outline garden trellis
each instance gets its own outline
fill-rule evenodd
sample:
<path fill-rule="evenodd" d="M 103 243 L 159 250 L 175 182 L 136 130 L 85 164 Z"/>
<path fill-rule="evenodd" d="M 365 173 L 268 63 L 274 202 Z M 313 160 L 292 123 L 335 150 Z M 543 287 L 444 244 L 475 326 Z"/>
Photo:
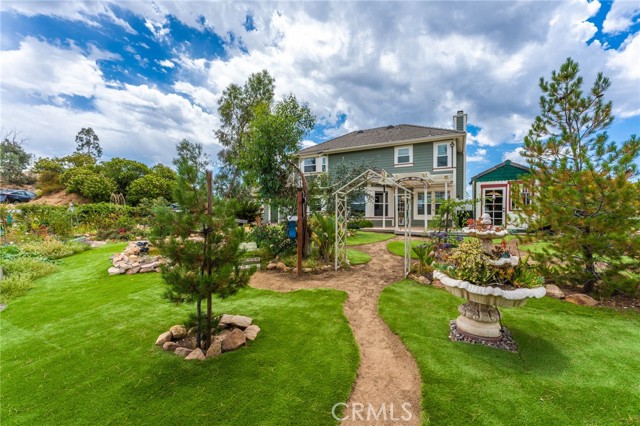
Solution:
<path fill-rule="evenodd" d="M 402 199 L 405 207 L 403 214 L 404 256 L 404 278 L 409 274 L 411 262 L 411 219 L 412 191 L 401 185 L 391 176 L 385 171 L 379 172 L 369 169 L 364 172 L 341 187 L 334 193 L 336 206 L 335 213 L 335 261 L 334 266 L 336 270 L 341 267 L 348 265 L 347 256 L 347 225 L 349 212 L 348 195 L 355 190 L 373 181 L 381 185 L 394 187 L 397 191 L 396 198 L 398 200 Z"/>

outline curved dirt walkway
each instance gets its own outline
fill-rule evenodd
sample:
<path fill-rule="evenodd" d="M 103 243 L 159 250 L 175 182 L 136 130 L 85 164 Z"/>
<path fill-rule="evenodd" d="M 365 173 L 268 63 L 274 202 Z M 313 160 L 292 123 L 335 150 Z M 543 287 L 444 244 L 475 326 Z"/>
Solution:
<path fill-rule="evenodd" d="M 347 271 L 333 271 L 318 275 L 305 274 L 299 277 L 294 274 L 260 271 L 251 278 L 251 287 L 286 292 L 300 289 L 329 288 L 345 291 L 348 295 L 344 310 L 360 350 L 360 363 L 356 380 L 343 415 L 348 416 L 343 425 L 420 425 L 421 380 L 417 364 L 400 340 L 388 327 L 378 314 L 378 299 L 384 287 L 402 278 L 403 262 L 401 257 L 390 254 L 386 248 L 387 241 L 354 247 L 371 255 L 373 259 L 366 265 L 356 266 Z"/>

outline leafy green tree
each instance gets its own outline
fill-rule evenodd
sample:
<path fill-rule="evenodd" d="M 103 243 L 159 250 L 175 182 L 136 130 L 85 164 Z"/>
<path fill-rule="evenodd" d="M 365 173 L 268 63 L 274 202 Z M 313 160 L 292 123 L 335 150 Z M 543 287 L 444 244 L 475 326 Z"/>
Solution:
<path fill-rule="evenodd" d="M 176 172 L 169 167 L 159 163 L 151 168 L 151 172 L 157 176 L 171 181 L 177 181 L 177 176 Z"/>
<path fill-rule="evenodd" d="M 534 197 L 533 204 L 520 206 L 536 228 L 548 227 L 552 230 L 551 247 L 537 259 L 541 261 L 556 256 L 555 280 L 582 285 L 585 292 L 594 292 L 597 283 L 622 284 L 628 276 L 623 271 L 637 266 L 640 256 L 640 216 L 640 193 L 629 180 L 638 176 L 637 160 L 640 154 L 640 141 L 635 135 L 623 143 L 609 142 L 606 130 L 614 120 L 611 101 L 605 101 L 604 94 L 610 86 L 610 80 L 599 73 L 589 91 L 585 92 L 577 63 L 569 57 L 558 72 L 553 71 L 550 80 L 540 79 L 539 85 L 542 92 L 540 100 L 541 113 L 535 120 L 525 139 L 523 155 L 531 166 L 531 175 L 525 178 L 523 184 Z"/>
<path fill-rule="evenodd" d="M 114 181 L 117 185 L 117 191 L 123 194 L 127 195 L 127 190 L 130 184 L 136 180 L 150 173 L 150 169 L 144 164 L 137 161 L 116 157 L 106 162 L 102 162 L 103 173 Z"/>
<path fill-rule="evenodd" d="M 78 133 L 75 138 L 76 145 L 76 153 L 83 153 L 97 159 L 102 156 L 102 149 L 99 143 L 99 138 L 98 136 L 91 127 L 86 128 L 82 128 Z"/>
<path fill-rule="evenodd" d="M 177 212 L 163 206 L 156 209 L 156 220 L 152 231 L 155 243 L 170 263 L 162 271 L 163 278 L 168 286 L 165 295 L 170 301 L 196 303 L 197 336 L 197 346 L 206 351 L 210 344 L 213 321 L 212 302 L 213 295 L 223 298 L 235 294 L 238 289 L 246 285 L 253 270 L 241 270 L 240 265 L 242 252 L 239 247 L 244 237 L 244 229 L 236 224 L 234 215 L 223 200 L 214 200 L 211 215 L 207 207 L 207 188 L 202 158 L 192 157 L 189 153 L 202 152 L 202 148 L 184 140 L 180 146 L 179 154 L 174 163 L 177 167 L 178 177 L 175 198 L 181 209 Z M 206 314 L 203 315 L 201 305 L 204 300 L 207 304 Z"/>
<path fill-rule="evenodd" d="M 0 178 L 2 183 L 17 184 L 25 183 L 25 177 L 23 172 L 29 165 L 32 160 L 33 155 L 26 152 L 22 146 L 22 141 L 17 141 L 17 132 L 13 131 L 3 137 L 5 138 L 0 142 Z"/>
<path fill-rule="evenodd" d="M 308 184 L 303 172 L 299 167 L 297 153 L 301 148 L 301 139 L 314 128 L 315 117 L 305 103 L 299 103 L 295 96 L 290 94 L 272 107 L 268 104 L 263 104 L 256 108 L 254 117 L 250 125 L 251 136 L 244 153 L 241 164 L 247 175 L 249 181 L 256 184 L 261 198 L 292 206 L 296 204 L 296 183 L 292 180 L 296 177 L 303 191 L 304 196 L 308 201 L 310 193 Z M 306 256 L 310 253 L 309 232 L 305 217 L 303 217 L 304 252 Z"/>
<path fill-rule="evenodd" d="M 175 187 L 175 181 L 169 180 L 152 173 L 151 173 L 137 179 L 130 184 L 127 190 L 127 202 L 133 205 L 140 203 L 144 199 L 155 199 L 161 197 L 170 202 L 173 198 L 173 194 Z"/>
<path fill-rule="evenodd" d="M 218 102 L 218 110 L 221 120 L 221 126 L 215 133 L 218 140 L 223 147 L 218 156 L 222 162 L 225 170 L 226 184 L 225 196 L 228 198 L 237 193 L 237 187 L 242 185 L 243 167 L 238 163 L 244 155 L 250 136 L 249 128 L 257 107 L 263 104 L 272 105 L 274 96 L 274 80 L 267 71 L 263 70 L 259 73 L 252 74 L 242 87 L 233 83 L 224 90 Z"/>

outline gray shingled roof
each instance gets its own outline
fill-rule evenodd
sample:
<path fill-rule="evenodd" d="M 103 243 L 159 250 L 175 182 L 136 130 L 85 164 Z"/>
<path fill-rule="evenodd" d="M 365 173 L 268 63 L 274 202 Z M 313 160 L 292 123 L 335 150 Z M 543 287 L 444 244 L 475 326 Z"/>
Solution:
<path fill-rule="evenodd" d="M 355 131 L 328 141 L 309 147 L 298 152 L 299 155 L 313 154 L 327 151 L 365 147 L 388 144 L 397 141 L 402 141 L 427 138 L 450 135 L 454 136 L 465 135 L 465 132 L 448 129 L 402 124 L 401 125 L 389 126 Z"/>

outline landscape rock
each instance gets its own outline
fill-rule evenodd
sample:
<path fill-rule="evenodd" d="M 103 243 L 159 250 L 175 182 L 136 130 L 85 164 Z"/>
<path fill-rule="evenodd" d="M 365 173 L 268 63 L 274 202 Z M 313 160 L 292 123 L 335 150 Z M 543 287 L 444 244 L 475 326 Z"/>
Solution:
<path fill-rule="evenodd" d="M 563 291 L 557 286 L 552 284 L 548 284 L 545 288 L 546 288 L 546 294 L 547 296 L 559 299 L 564 299 L 565 295 Z"/>
<path fill-rule="evenodd" d="M 222 353 L 222 349 L 221 342 L 219 341 L 214 340 L 211 344 L 206 353 L 206 357 L 208 358 L 217 356 L 221 354 Z"/>
<path fill-rule="evenodd" d="M 424 276 L 418 276 L 418 282 L 420 282 L 422 284 L 430 284 L 430 282 L 428 278 Z"/>
<path fill-rule="evenodd" d="M 596 306 L 599 302 L 586 294 L 576 293 L 565 297 L 565 301 L 578 305 L 592 306 Z"/>
<path fill-rule="evenodd" d="M 277 264 L 275 263 L 269 263 L 267 266 L 267 270 L 276 270 L 277 268 Z"/>
<path fill-rule="evenodd" d="M 167 332 L 160 334 L 157 339 L 155 343 L 155 345 L 159 346 L 163 346 L 166 342 L 170 342 L 172 340 L 173 336 L 171 331 L 167 331 Z"/>
<path fill-rule="evenodd" d="M 302 271 L 304 273 L 309 273 L 313 272 L 313 269 L 311 268 L 303 268 Z"/>
<path fill-rule="evenodd" d="M 164 351 L 175 351 L 179 346 L 176 342 L 170 341 L 168 341 L 164 343 L 162 347 Z"/>
<path fill-rule="evenodd" d="M 170 328 L 170 332 L 173 334 L 173 338 L 177 340 L 179 340 L 187 336 L 187 331 L 185 326 L 183 325 L 175 325 Z"/>
<path fill-rule="evenodd" d="M 114 275 L 123 274 L 125 271 L 119 268 L 115 267 L 110 267 L 107 272 L 108 272 L 109 275 Z"/>
<path fill-rule="evenodd" d="M 206 358 L 205 354 L 203 352 L 200 348 L 194 350 L 185 357 L 186 360 L 205 360 Z"/>
<path fill-rule="evenodd" d="M 249 340 L 253 341 L 256 339 L 257 335 L 261 330 L 257 325 L 251 325 L 244 330 L 245 337 Z"/>
<path fill-rule="evenodd" d="M 439 280 L 435 280 L 435 278 L 431 283 L 432 286 L 436 288 L 444 288 L 444 286 Z"/>
<path fill-rule="evenodd" d="M 231 321 L 233 317 L 233 315 L 225 314 L 223 314 L 220 319 L 219 324 L 227 326 L 226 325 L 230 324 Z"/>
<path fill-rule="evenodd" d="M 244 316 L 236 315 L 231 318 L 231 320 L 227 323 L 229 324 L 236 327 L 244 329 L 251 325 L 253 321 L 252 318 Z"/>
<path fill-rule="evenodd" d="M 278 267 L 276 268 L 280 270 L 284 270 L 288 267 L 282 262 L 277 262 L 276 267 Z"/>
<path fill-rule="evenodd" d="M 135 266 L 133 267 L 132 267 L 126 271 L 126 274 L 130 275 L 135 274 L 139 272 L 141 268 L 139 266 Z"/>
<path fill-rule="evenodd" d="M 234 329 L 222 342 L 221 349 L 222 347 L 222 352 L 227 352 L 232 351 L 247 343 L 245 335 L 242 331 L 238 329 Z"/>
<path fill-rule="evenodd" d="M 196 338 L 194 337 L 186 337 L 182 339 L 181 339 L 176 342 L 178 346 L 187 348 L 192 350 L 196 348 Z"/>
<path fill-rule="evenodd" d="M 193 350 L 188 348 L 183 347 L 179 347 L 175 349 L 175 354 L 179 356 L 184 357 L 188 356 Z"/>

